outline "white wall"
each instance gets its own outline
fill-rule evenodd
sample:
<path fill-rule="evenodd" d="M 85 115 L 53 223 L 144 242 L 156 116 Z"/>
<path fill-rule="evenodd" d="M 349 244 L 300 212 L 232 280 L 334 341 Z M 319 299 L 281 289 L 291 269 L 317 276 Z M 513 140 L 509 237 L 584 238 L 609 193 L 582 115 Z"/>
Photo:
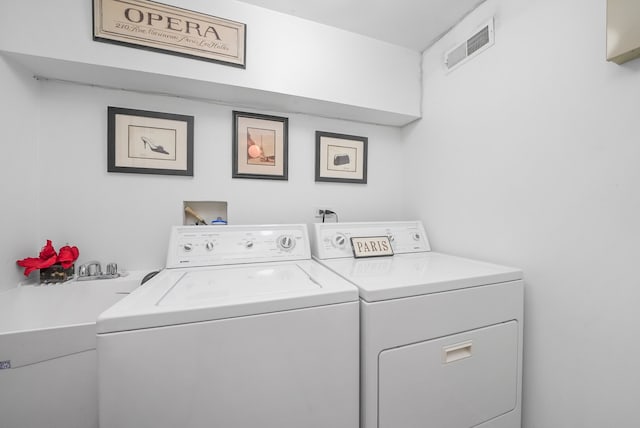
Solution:
<path fill-rule="evenodd" d="M 636 243 L 640 234 L 640 145 L 634 129 L 640 105 L 640 61 L 618 66 L 605 62 L 605 3 L 599 0 L 563 1 L 489 0 L 424 55 L 424 119 L 404 130 L 277 112 L 290 118 L 289 182 L 231 179 L 231 107 L 179 99 L 53 83 L 36 84 L 13 64 L 0 61 L 0 78 L 12 104 L 2 103 L 2 123 L 9 131 L 1 146 L 11 157 L 2 170 L 3 216 L 0 272 L 4 278 L 18 278 L 14 259 L 37 252 L 45 238 L 79 245 L 83 260 L 115 261 L 132 270 L 162 266 L 169 226 L 182 220 L 181 200 L 227 200 L 233 223 L 311 222 L 311 208 L 324 203 L 339 212 L 342 221 L 418 217 L 424 219 L 434 249 L 523 267 L 526 279 L 524 412 L 525 428 L 590 428 L 635 426 L 636 386 L 640 378 L 636 365 L 640 319 L 636 308 L 640 293 L 635 267 L 639 253 Z M 195 115 L 195 174 L 193 178 L 106 173 L 106 106 L 110 105 Z M 369 185 L 314 183 L 314 130 L 341 132 L 369 136 Z M 496 45 L 448 76 L 441 68 L 442 54 L 488 18 L 496 15 Z M 16 193 L 16 183 L 24 184 L 29 194 Z"/>
<path fill-rule="evenodd" d="M 521 0 L 489 0 L 455 30 L 424 53 L 424 89 L 423 120 L 405 129 L 408 180 L 420 184 L 419 191 L 409 197 L 410 213 L 424 220 L 434 249 L 523 267 L 526 278 L 524 380 L 524 427 L 529 428 L 592 428 L 637 426 L 637 387 L 640 381 L 637 359 L 640 345 L 636 339 L 640 334 L 640 280 L 638 274 L 640 223 L 640 142 L 636 126 L 640 109 L 640 60 L 620 66 L 605 62 L 605 2 L 600 0 L 532 1 Z M 495 14 L 496 44 L 451 74 L 443 73 L 442 54 Z"/>
<path fill-rule="evenodd" d="M 233 0 L 173 0 L 171 5 L 247 24 L 246 69 L 100 42 L 92 41 L 92 0 L 31 1 L 3 0 L 0 4 L 0 51 L 12 54 L 31 67 L 35 73 L 47 77 L 165 93 L 173 93 L 228 102 L 235 100 L 255 108 L 277 108 L 338 118 L 349 117 L 352 113 L 366 121 L 367 117 L 407 123 L 420 116 L 420 54 L 411 50 L 316 23 Z"/>
<path fill-rule="evenodd" d="M 37 83 L 27 74 L 13 64 L 9 64 L 0 56 L 0 88 L 2 88 L 2 102 L 0 102 L 0 125 L 3 129 L 0 140 L 0 153 L 2 153 L 2 166 L 0 170 L 0 195 L 2 210 L 0 225 L 0 292 L 14 286 L 24 279 L 22 272 L 16 264 L 16 260 L 37 254 L 40 248 L 37 242 L 40 213 L 38 194 L 38 154 L 36 144 L 36 133 L 40 118 L 37 106 Z"/>
<path fill-rule="evenodd" d="M 173 5 L 247 23 L 247 69 L 92 41 L 92 1 L 26 2 L 10 0 L 0 2 L 0 74 L 6 102 L 2 104 L 6 136 L 2 146 L 11 159 L 1 173 L 5 183 L 0 194 L 10 207 L 2 215 L 3 243 L 0 250 L 0 276 L 13 286 L 20 277 L 14 262 L 19 258 L 36 255 L 47 238 L 58 248 L 68 242 L 81 249 L 81 260 L 115 261 L 127 269 L 148 269 L 163 265 L 169 226 L 182 222 L 182 200 L 226 200 L 231 223 L 312 222 L 312 208 L 322 206 L 338 212 L 341 220 L 361 218 L 385 218 L 402 211 L 401 175 L 395 168 L 401 158 L 399 129 L 344 121 L 347 117 L 386 118 L 390 121 L 419 117 L 420 54 L 400 47 L 236 1 L 176 0 Z M 108 105 L 193 115 L 196 119 L 194 178 L 106 173 L 106 109 Z M 290 118 L 289 182 L 231 179 L 231 113 L 233 109 L 283 115 Z M 369 185 L 314 183 L 314 132 L 318 130 L 369 136 Z M 41 76 L 195 97 L 204 101 L 68 84 L 32 80 L 33 73 Z M 293 114 L 312 110 L 319 115 Z M 276 105 L 283 110 L 264 107 Z"/>
<path fill-rule="evenodd" d="M 61 245 L 67 242 L 77 245 L 81 252 L 79 262 L 95 259 L 105 262 L 114 261 L 126 269 L 150 269 L 164 266 L 170 226 L 183 223 L 182 201 L 187 200 L 228 201 L 229 222 L 233 224 L 264 223 L 314 223 L 313 208 L 324 206 L 337 212 L 341 221 L 356 220 L 364 217 L 372 220 L 394 217 L 403 210 L 402 176 L 397 168 L 402 158 L 399 141 L 401 132 L 398 128 L 371 125 L 277 112 L 251 111 L 289 117 L 289 181 L 232 179 L 232 107 L 168 97 L 155 96 L 42 81 L 40 104 L 42 121 L 39 131 L 40 173 L 39 201 L 43 209 L 38 218 L 41 240 L 50 239 Z M 195 119 L 194 177 L 183 177 L 114 173 L 107 173 L 107 106 L 113 106 L 192 115 Z M 315 183 L 315 130 L 365 136 L 369 138 L 368 184 Z"/>

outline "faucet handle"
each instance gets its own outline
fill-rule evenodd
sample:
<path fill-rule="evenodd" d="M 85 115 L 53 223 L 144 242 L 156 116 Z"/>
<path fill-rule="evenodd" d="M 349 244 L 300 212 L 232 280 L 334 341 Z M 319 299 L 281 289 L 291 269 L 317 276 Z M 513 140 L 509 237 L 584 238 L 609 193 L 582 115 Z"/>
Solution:
<path fill-rule="evenodd" d="M 89 277 L 102 275 L 101 264 L 97 261 L 90 261 L 80 267 L 80 271 L 84 267 L 86 270 L 86 275 L 84 276 L 89 276 Z M 78 276 L 82 276 L 84 275 L 80 275 Z"/>
<path fill-rule="evenodd" d="M 80 277 L 84 277 L 88 276 L 87 264 L 84 264 L 78 267 L 78 276 Z"/>
<path fill-rule="evenodd" d="M 106 274 L 109 275 L 117 275 L 118 273 L 118 271 L 117 264 L 112 262 L 113 263 L 108 263 L 106 266 Z"/>

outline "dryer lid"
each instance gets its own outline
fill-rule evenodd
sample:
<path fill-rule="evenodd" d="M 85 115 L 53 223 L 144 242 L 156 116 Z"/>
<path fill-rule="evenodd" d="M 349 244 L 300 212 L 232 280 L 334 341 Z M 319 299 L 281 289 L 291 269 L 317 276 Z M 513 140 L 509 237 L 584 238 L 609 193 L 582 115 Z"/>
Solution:
<path fill-rule="evenodd" d="M 498 283 L 522 279 L 522 272 L 517 269 L 435 252 L 425 252 L 423 253 L 407 254 L 367 259 L 340 259 L 322 260 L 322 263 L 358 287 L 362 299 L 368 302 L 415 296 Z"/>
<path fill-rule="evenodd" d="M 303 260 L 294 262 L 266 263 L 164 270 L 129 296 L 100 315 L 97 327 L 98 333 L 104 333 L 145 328 L 149 328 L 261 314 L 348 302 L 355 302 L 359 299 L 357 289 L 339 276 L 312 260 Z"/>

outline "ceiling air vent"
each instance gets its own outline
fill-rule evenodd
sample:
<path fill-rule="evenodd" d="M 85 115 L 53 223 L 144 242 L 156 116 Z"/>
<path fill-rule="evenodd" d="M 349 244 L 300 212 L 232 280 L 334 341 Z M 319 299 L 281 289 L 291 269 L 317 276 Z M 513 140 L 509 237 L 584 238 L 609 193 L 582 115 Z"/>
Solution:
<path fill-rule="evenodd" d="M 451 71 L 489 47 L 494 44 L 494 30 L 493 19 L 491 19 L 464 42 L 458 45 L 445 53 L 445 66 L 447 71 Z"/>

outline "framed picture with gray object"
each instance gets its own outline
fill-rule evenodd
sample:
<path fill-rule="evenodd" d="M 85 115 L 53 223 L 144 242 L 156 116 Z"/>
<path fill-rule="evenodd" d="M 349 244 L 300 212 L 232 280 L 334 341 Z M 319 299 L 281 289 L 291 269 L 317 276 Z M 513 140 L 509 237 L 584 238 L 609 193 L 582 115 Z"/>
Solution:
<path fill-rule="evenodd" d="M 108 111 L 108 128 L 107 132 L 108 148 L 107 152 L 108 172 L 193 176 L 193 150 L 194 142 L 193 138 L 194 120 L 193 116 L 129 109 L 109 106 Z"/>
<path fill-rule="evenodd" d="M 316 131 L 316 154 L 315 177 L 315 182 L 333 182 L 354 183 L 367 184 L 367 152 L 368 138 L 364 137 L 333 133 L 320 131 Z"/>

